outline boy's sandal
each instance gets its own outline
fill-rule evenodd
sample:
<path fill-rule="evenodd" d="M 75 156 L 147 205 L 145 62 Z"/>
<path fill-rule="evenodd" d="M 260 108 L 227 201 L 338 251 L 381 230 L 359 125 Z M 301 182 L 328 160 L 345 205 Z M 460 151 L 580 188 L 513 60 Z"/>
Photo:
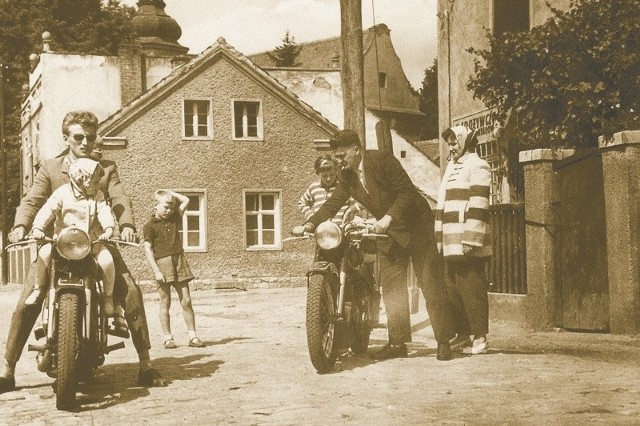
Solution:
<path fill-rule="evenodd" d="M 205 344 L 197 337 L 193 337 L 189 342 L 189 347 L 194 347 L 201 348 L 205 347 Z"/>
<path fill-rule="evenodd" d="M 163 344 L 164 348 L 167 349 L 173 349 L 177 348 L 177 346 L 174 340 L 172 339 L 167 339 Z"/>
<path fill-rule="evenodd" d="M 124 317 L 116 314 L 113 319 L 112 323 L 108 330 L 108 334 L 118 337 L 125 338 L 125 339 L 130 337 L 129 330 Z"/>

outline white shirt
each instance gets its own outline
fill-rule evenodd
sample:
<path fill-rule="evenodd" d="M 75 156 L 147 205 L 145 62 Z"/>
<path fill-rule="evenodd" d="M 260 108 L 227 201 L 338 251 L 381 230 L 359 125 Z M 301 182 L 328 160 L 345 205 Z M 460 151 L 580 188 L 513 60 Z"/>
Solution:
<path fill-rule="evenodd" d="M 361 160 L 357 169 L 356 170 L 356 174 L 358 177 L 363 187 L 367 193 L 369 192 L 366 185 L 366 181 L 364 173 L 363 160 Z"/>

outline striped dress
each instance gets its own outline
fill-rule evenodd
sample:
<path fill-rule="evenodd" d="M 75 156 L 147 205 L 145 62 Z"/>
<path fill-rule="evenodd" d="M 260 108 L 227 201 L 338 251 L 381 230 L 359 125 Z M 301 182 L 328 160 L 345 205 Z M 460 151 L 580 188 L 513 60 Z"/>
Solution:
<path fill-rule="evenodd" d="M 463 155 L 457 162 L 450 161 L 441 182 L 436 209 L 435 233 L 439 252 L 447 259 L 463 258 L 463 244 L 475 247 L 467 256 L 484 257 L 492 255 L 490 228 L 489 230 L 489 196 L 491 177 L 490 165 L 474 152 Z"/>
<path fill-rule="evenodd" d="M 323 187 L 320 181 L 318 181 L 311 184 L 299 199 L 298 206 L 307 221 L 330 197 L 336 188 L 335 184 L 327 188 Z M 350 198 L 348 202 L 339 210 L 333 218 L 332 221 L 337 224 L 342 224 L 345 216 L 350 207 L 352 210 L 359 211 L 360 209 L 355 204 L 359 204 Z"/>

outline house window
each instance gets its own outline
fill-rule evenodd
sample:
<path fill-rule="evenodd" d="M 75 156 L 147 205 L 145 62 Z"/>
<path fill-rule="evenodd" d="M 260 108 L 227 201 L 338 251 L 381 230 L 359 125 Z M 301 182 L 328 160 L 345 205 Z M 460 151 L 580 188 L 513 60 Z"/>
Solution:
<path fill-rule="evenodd" d="M 490 200 L 490 204 L 498 204 L 501 197 L 501 190 L 502 192 L 501 184 L 502 182 L 500 177 L 503 171 L 501 165 L 501 161 L 496 139 L 491 139 L 489 140 L 478 144 L 475 150 L 479 157 L 487 161 L 491 169 Z"/>
<path fill-rule="evenodd" d="M 256 250 L 281 249 L 281 225 L 280 192 L 254 192 L 245 191 L 244 196 L 246 239 L 246 248 L 250 250 Z"/>
<path fill-rule="evenodd" d="M 384 72 L 379 72 L 378 77 L 379 88 L 387 88 L 387 74 Z"/>
<path fill-rule="evenodd" d="M 232 100 L 233 106 L 234 139 L 246 139 L 261 140 L 263 137 L 263 127 L 262 106 L 260 101 L 250 100 Z"/>
<path fill-rule="evenodd" d="M 184 100 L 183 109 L 183 138 L 206 139 L 211 139 L 213 136 L 213 125 L 211 100 Z"/>
<path fill-rule="evenodd" d="M 493 0 L 493 34 L 498 35 L 509 32 L 526 32 L 530 30 L 529 0 Z"/>
<path fill-rule="evenodd" d="M 179 230 L 183 243 L 183 247 L 186 252 L 199 252 L 206 251 L 206 195 L 204 191 L 178 191 L 189 198 L 189 202 L 186 210 L 182 218 L 182 223 Z"/>

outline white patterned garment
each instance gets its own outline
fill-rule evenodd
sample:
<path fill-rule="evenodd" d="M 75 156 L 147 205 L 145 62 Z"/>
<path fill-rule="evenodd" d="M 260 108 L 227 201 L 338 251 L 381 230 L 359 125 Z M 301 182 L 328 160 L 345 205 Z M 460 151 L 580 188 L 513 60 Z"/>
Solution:
<path fill-rule="evenodd" d="M 474 152 L 466 152 L 456 161 L 450 160 L 441 181 L 435 215 L 435 231 L 439 252 L 446 258 L 464 257 L 463 244 L 475 247 L 468 256 L 481 257 L 491 256 L 492 252 L 489 224 L 489 197 L 491 177 L 491 172 L 489 164 Z M 458 139 L 459 144 L 463 147 L 468 131 L 462 131 L 461 126 L 452 128 Z"/>
<path fill-rule="evenodd" d="M 87 198 L 77 193 L 70 184 L 64 184 L 56 190 L 38 212 L 33 222 L 33 228 L 44 230 L 55 217 L 54 236 L 57 236 L 62 229 L 72 226 L 80 228 L 89 234 L 92 240 L 97 238 L 108 227 L 115 228 L 115 223 L 111 208 L 105 201 L 103 193 L 99 191 L 94 198 Z"/>
<path fill-rule="evenodd" d="M 327 188 L 323 187 L 320 181 L 316 181 L 310 185 L 300 198 L 297 205 L 307 221 L 330 197 L 336 188 L 335 184 Z M 350 216 L 365 209 L 361 205 L 350 198 L 348 202 L 337 212 L 332 221 L 337 224 L 342 224 L 345 216 Z M 346 214 L 349 210 L 349 215 Z"/>

